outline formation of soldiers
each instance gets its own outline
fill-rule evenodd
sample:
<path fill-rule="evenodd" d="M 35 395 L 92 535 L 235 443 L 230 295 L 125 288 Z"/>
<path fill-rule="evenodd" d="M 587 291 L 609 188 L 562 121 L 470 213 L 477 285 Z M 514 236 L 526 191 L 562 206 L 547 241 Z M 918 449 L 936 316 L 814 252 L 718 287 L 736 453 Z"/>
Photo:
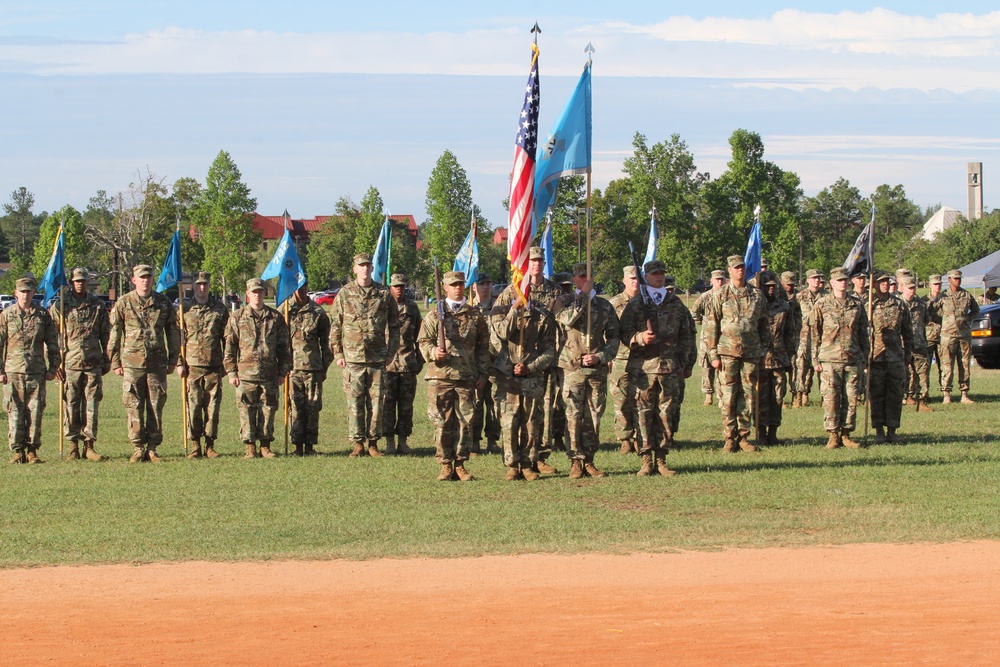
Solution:
<path fill-rule="evenodd" d="M 110 313 L 102 300 L 88 294 L 88 271 L 79 267 L 48 312 L 31 302 L 37 285 L 30 276 L 17 281 L 16 304 L 0 313 L 0 381 L 5 385 L 12 463 L 37 463 L 47 380 L 64 382 L 64 431 L 71 459 L 101 460 L 96 446 L 104 374 L 120 375 L 133 463 L 158 461 L 168 374 L 177 371 L 186 395 L 188 458 L 215 458 L 224 378 L 235 388 L 244 458 L 272 458 L 276 411 L 286 377 L 289 436 L 295 455 L 316 455 L 324 380 L 331 363 L 342 369 L 351 457 L 409 454 L 418 375 L 424 371 L 440 481 L 474 479 L 464 462 L 481 453 L 501 453 L 507 480 L 533 480 L 559 472 L 547 461 L 554 449 L 563 449 L 570 460 L 569 478 L 603 477 L 594 460 L 610 385 L 621 453 L 640 456 L 638 476 L 673 475 L 665 457 L 676 445 L 686 379 L 699 364 L 706 406 L 718 399 L 722 417 L 723 452 L 756 451 L 761 444 L 776 445 L 786 395 L 794 409 L 808 405 L 814 377 L 819 381 L 829 448 L 862 446 L 854 437 L 859 403 L 868 399 L 877 442 L 897 442 L 903 402 L 926 412 L 931 361 L 937 359 L 944 402 L 950 403 L 956 366 L 962 403 L 969 403 L 970 325 L 980 306 L 961 286 L 961 272 L 948 272 L 949 289 L 941 291 L 941 276 L 930 276 L 930 295 L 920 299 L 910 272 L 876 273 L 871 288 L 862 276 L 849 292 L 846 270 L 833 269 L 828 292 L 822 272 L 808 270 L 805 289 L 797 290 L 794 273 L 764 270 L 748 283 L 743 256 L 729 256 L 727 271 L 712 271 L 710 287 L 689 310 L 677 295 L 663 261 L 623 267 L 624 291 L 608 299 L 597 297 L 586 263 L 575 264 L 571 273 L 545 279 L 542 249 L 529 249 L 529 286 L 523 294 L 511 284 L 494 300 L 490 275 L 482 274 L 469 301 L 463 272 L 445 272 L 441 302 L 423 318 L 417 305 L 405 295 L 406 275 L 393 274 L 387 289 L 373 282 L 371 256 L 354 256 L 354 279 L 341 290 L 329 316 L 299 288 L 284 314 L 264 303 L 268 285 L 257 277 L 246 282 L 246 305 L 232 314 L 211 292 L 210 274 L 194 273 L 193 294 L 176 308 L 153 288 L 153 268 L 145 264 L 133 268 L 133 291 L 119 299 Z"/>

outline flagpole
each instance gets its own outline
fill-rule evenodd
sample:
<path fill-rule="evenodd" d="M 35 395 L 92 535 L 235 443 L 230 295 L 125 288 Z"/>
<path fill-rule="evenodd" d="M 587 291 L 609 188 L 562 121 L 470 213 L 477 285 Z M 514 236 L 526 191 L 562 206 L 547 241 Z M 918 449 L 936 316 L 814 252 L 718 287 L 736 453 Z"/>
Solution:
<path fill-rule="evenodd" d="M 874 223 L 876 210 L 873 204 L 871 212 L 872 217 L 871 230 L 868 241 L 868 282 L 869 291 L 867 309 L 869 345 L 869 350 L 865 375 L 865 405 L 864 428 L 864 438 L 867 443 L 869 427 L 869 414 L 871 383 L 871 367 L 873 359 L 875 333 L 872 320 L 873 310 L 873 300 L 874 254 L 873 250 L 875 227 Z"/>
<path fill-rule="evenodd" d="M 178 275 L 179 287 L 178 311 L 179 315 L 179 326 L 181 333 L 181 341 L 179 353 L 181 363 L 187 371 L 186 354 L 186 332 L 184 314 L 184 291 L 182 263 L 180 267 L 180 275 Z M 188 453 L 188 434 L 189 425 L 187 377 L 181 377 L 182 421 L 183 430 L 182 434 L 183 450 L 185 457 Z M 175 231 L 179 234 L 180 228 L 180 211 L 177 214 Z"/>
<path fill-rule="evenodd" d="M 65 405 L 66 375 L 65 370 L 66 345 L 67 347 L 65 328 L 65 314 L 64 305 L 66 293 L 65 286 L 62 286 L 60 295 L 59 324 L 61 351 L 59 369 L 60 367 L 59 392 L 59 458 L 62 459 L 64 451 Z M 60 221 L 59 236 L 61 237 L 63 233 L 64 217 L 61 217 Z M 59 240 L 57 236 L 57 245 Z"/>
<path fill-rule="evenodd" d="M 469 262 L 466 269 L 471 272 L 471 265 L 472 247 L 477 245 L 477 227 L 474 210 L 470 215 L 470 221 L 473 246 L 470 246 L 469 251 Z M 476 283 L 472 283 L 472 293 L 470 297 L 470 305 L 475 305 L 479 301 Z M 466 276 L 467 281 L 469 276 Z"/>
<path fill-rule="evenodd" d="M 284 404 L 283 408 L 284 420 L 284 448 L 285 456 L 288 456 L 289 442 L 289 414 L 290 410 L 289 403 L 290 373 L 286 373 L 283 381 L 284 397 Z M 284 304 L 284 317 L 287 330 L 289 326 L 290 317 L 289 310 L 289 297 L 286 297 Z M 303 456 L 305 453 L 305 447 L 303 444 Z"/>
<path fill-rule="evenodd" d="M 586 195 L 586 246 L 587 282 L 592 284 L 593 278 L 592 269 L 591 236 L 592 194 L 592 165 L 588 163 L 586 175 L 587 176 Z M 587 321 L 586 338 L 587 354 L 592 353 L 591 295 L 587 294 Z M 592 55 L 594 51 L 593 45 L 589 42 L 585 48 L 585 52 L 588 56 L 587 65 L 589 69 L 592 65 Z"/>

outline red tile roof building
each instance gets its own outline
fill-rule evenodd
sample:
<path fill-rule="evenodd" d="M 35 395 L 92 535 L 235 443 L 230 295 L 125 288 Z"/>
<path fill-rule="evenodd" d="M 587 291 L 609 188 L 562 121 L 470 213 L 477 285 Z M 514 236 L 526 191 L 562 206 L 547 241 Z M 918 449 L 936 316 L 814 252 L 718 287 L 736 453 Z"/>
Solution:
<path fill-rule="evenodd" d="M 298 246 L 309 242 L 310 235 L 321 228 L 331 216 L 325 215 L 299 219 L 292 218 L 286 211 L 283 215 L 273 216 L 266 216 L 253 212 L 253 227 L 261 233 L 263 242 L 263 249 L 267 251 L 270 243 L 280 240 L 286 226 L 290 229 L 291 236 Z M 402 215 L 389 215 L 390 219 L 394 221 L 397 227 L 403 226 L 411 244 L 419 249 L 421 244 L 418 238 L 417 224 L 413 215 L 406 214 Z"/>

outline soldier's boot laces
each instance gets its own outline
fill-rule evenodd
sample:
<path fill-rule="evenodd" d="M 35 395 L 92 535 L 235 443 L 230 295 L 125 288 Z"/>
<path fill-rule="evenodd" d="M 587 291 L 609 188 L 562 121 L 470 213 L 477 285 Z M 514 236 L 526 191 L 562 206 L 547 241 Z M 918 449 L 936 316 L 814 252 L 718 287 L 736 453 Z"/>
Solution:
<path fill-rule="evenodd" d="M 187 456 L 188 459 L 197 459 L 202 457 L 203 455 L 200 442 L 198 441 L 192 441 L 191 444 L 190 450 Z"/>
<path fill-rule="evenodd" d="M 395 436 L 393 435 L 386 436 L 385 455 L 395 455 L 397 452 Z"/>
<path fill-rule="evenodd" d="M 862 444 L 854 440 L 850 437 L 849 432 L 841 432 L 841 441 L 844 446 L 848 448 L 861 448 Z"/>
<path fill-rule="evenodd" d="M 917 411 L 920 412 L 934 412 L 934 409 L 929 406 L 926 399 L 922 399 L 918 402 Z"/>
<path fill-rule="evenodd" d="M 368 443 L 368 452 L 369 456 L 374 457 L 380 457 L 384 456 L 382 452 L 378 448 L 376 439 L 371 439 Z"/>
<path fill-rule="evenodd" d="M 408 446 L 406 437 L 400 437 L 397 446 L 397 450 L 398 454 L 403 455 L 410 455 L 413 453 L 411 448 Z"/>
<path fill-rule="evenodd" d="M 516 466 L 508 466 L 506 471 L 505 478 L 506 481 L 515 481 L 522 478 L 521 475 L 521 470 Z"/>
<path fill-rule="evenodd" d="M 578 459 L 573 459 L 571 463 L 571 467 L 569 473 L 569 479 L 579 479 L 583 477 L 584 473 L 582 461 Z"/>
<path fill-rule="evenodd" d="M 961 397 L 961 403 L 966 404 L 973 404 L 976 402 L 969 397 L 968 391 L 963 391 Z"/>
<path fill-rule="evenodd" d="M 80 455 L 79 446 L 77 442 L 72 442 L 67 455 L 67 459 L 72 460 L 80 460 Z"/>
<path fill-rule="evenodd" d="M 598 478 L 606 476 L 606 473 L 597 469 L 593 462 L 593 457 L 589 457 L 584 460 L 584 470 L 587 475 L 591 477 Z"/>
<path fill-rule="evenodd" d="M 146 457 L 146 453 L 143 447 L 139 445 L 134 445 L 134 450 L 129 460 L 130 463 L 138 463 L 144 461 Z"/>
<path fill-rule="evenodd" d="M 523 477 L 526 481 L 536 481 L 540 476 L 537 470 L 535 470 L 533 466 L 529 465 L 530 466 L 523 466 L 521 469 L 521 473 Z"/>
<path fill-rule="evenodd" d="M 731 438 L 727 438 L 722 448 L 722 451 L 728 453 L 734 453 L 737 451 L 738 447 L 735 439 Z"/>
<path fill-rule="evenodd" d="M 246 452 L 243 458 L 246 459 L 253 459 L 257 458 L 257 454 L 256 447 L 255 443 L 251 442 L 246 444 L 245 442 Z"/>
<path fill-rule="evenodd" d="M 260 457 L 270 459 L 276 458 L 277 455 L 273 452 L 269 444 L 262 444 L 260 447 Z"/>
<path fill-rule="evenodd" d="M 450 481 L 456 478 L 454 476 L 454 471 L 450 463 L 442 464 L 440 472 L 437 477 L 437 481 Z"/>
<path fill-rule="evenodd" d="M 158 463 L 162 462 L 162 458 L 156 452 L 156 448 L 149 447 L 146 452 L 146 456 L 149 462 L 154 463 Z"/>
<path fill-rule="evenodd" d="M 37 464 L 45 462 L 37 456 L 37 448 L 31 447 L 33 448 L 26 448 L 25 451 L 26 463 L 33 464 Z"/>
<path fill-rule="evenodd" d="M 102 455 L 96 452 L 95 445 L 94 441 L 86 441 L 84 449 L 84 456 L 87 460 L 92 461 L 100 461 L 104 459 Z"/>
<path fill-rule="evenodd" d="M 471 473 L 465 469 L 463 462 L 457 462 L 454 469 L 455 474 L 459 480 L 465 482 L 474 481 L 475 477 Z"/>
<path fill-rule="evenodd" d="M 829 437 L 828 441 L 825 447 L 827 449 L 834 449 L 842 446 L 840 435 L 835 431 L 831 431 Z"/>
<path fill-rule="evenodd" d="M 645 453 L 641 455 L 642 464 L 640 469 L 636 474 L 637 476 L 642 477 L 653 475 L 653 457 L 651 453 Z"/>
<path fill-rule="evenodd" d="M 619 453 L 622 455 L 629 455 L 632 451 L 632 443 L 630 439 L 621 439 L 620 442 L 620 448 Z"/>
<path fill-rule="evenodd" d="M 664 456 L 657 456 L 655 459 L 655 465 L 657 473 L 664 477 L 677 475 L 676 471 L 669 468 L 666 463 Z"/>
<path fill-rule="evenodd" d="M 550 465 L 544 460 L 539 460 L 535 467 L 538 473 L 548 475 L 555 474 L 559 471 L 556 468 Z"/>

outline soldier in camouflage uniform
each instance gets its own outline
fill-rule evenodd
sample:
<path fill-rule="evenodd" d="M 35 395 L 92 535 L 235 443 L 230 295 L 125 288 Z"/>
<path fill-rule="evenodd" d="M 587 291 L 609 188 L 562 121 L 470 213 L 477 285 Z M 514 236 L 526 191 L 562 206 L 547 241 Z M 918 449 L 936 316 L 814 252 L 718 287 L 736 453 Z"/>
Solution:
<path fill-rule="evenodd" d="M 83 456 L 92 462 L 104 459 L 95 449 L 98 428 L 99 404 L 103 397 L 103 375 L 111 371 L 108 353 L 110 330 L 108 309 L 102 300 L 88 294 L 89 271 L 79 266 L 72 270 L 70 288 L 61 290 L 61 296 L 54 301 L 49 310 L 51 318 L 59 329 L 61 307 L 65 333 L 61 338 L 64 350 L 65 396 L 65 437 L 70 443 L 68 458 L 73 460 L 81 458 L 80 443 L 84 446 Z M 65 299 L 64 306 L 60 304 L 61 299 Z"/>
<path fill-rule="evenodd" d="M 998 287 L 996 286 L 991 286 L 987 288 L 982 296 L 977 299 L 980 306 L 983 306 L 997 303 L 1000 299 L 997 293 Z"/>
<path fill-rule="evenodd" d="M 333 356 L 330 347 L 330 320 L 324 308 L 315 303 L 308 295 L 308 285 L 303 285 L 293 295 L 293 302 L 289 308 L 289 332 L 291 347 L 292 366 L 289 375 L 290 431 L 289 436 L 296 456 L 315 455 L 315 446 L 318 442 L 319 420 L 322 407 L 323 387 Z"/>
<path fill-rule="evenodd" d="M 57 329 L 48 313 L 31 301 L 37 287 L 34 278 L 26 277 L 16 281 L 16 302 L 0 312 L 0 384 L 3 384 L 9 428 L 9 445 L 14 454 L 9 463 L 42 463 L 37 453 L 41 443 L 41 426 L 45 403 L 46 383 L 60 376 L 60 355 Z"/>
<path fill-rule="evenodd" d="M 334 302 L 331 320 L 331 345 L 335 363 L 343 370 L 343 388 L 347 396 L 348 416 L 348 437 L 353 446 L 350 457 L 363 456 L 365 452 L 374 457 L 382 456 L 377 444 L 382 424 L 379 412 L 382 398 L 382 381 L 386 363 L 397 351 L 399 344 L 399 321 L 397 304 L 387 290 L 372 281 L 372 260 L 369 254 L 362 253 L 355 256 L 353 268 L 356 278 L 341 289 Z"/>
<path fill-rule="evenodd" d="M 943 388 L 940 346 L 941 329 L 940 318 L 932 307 L 933 303 L 941 297 L 942 277 L 936 273 L 928 277 L 928 294 L 924 299 L 928 309 L 928 322 L 925 330 L 928 348 L 928 360 L 935 363 L 939 389 Z"/>
<path fill-rule="evenodd" d="M 871 325 L 874 332 L 874 343 L 870 373 L 872 424 L 876 431 L 876 443 L 901 443 L 895 432 L 900 426 L 902 402 L 906 386 L 906 368 L 910 363 L 913 344 L 912 327 L 909 307 L 899 297 L 889 294 L 890 275 L 878 271 L 874 277 L 876 287 L 871 305 Z"/>
<path fill-rule="evenodd" d="M 850 293 L 860 300 L 863 304 L 867 304 L 869 289 L 867 283 L 867 274 L 861 273 L 851 277 L 853 289 Z"/>
<path fill-rule="evenodd" d="M 804 407 L 808 405 L 813 382 L 814 364 L 810 357 L 813 347 L 810 338 L 810 327 L 803 325 L 801 329 L 800 338 L 795 363 L 795 374 L 797 378 L 797 383 L 793 390 L 792 408 Z M 796 297 L 800 310 L 803 324 L 809 320 L 812 308 L 819 299 L 828 293 L 822 289 L 824 275 L 816 269 L 811 269 L 806 272 L 807 287 L 799 292 Z"/>
<path fill-rule="evenodd" d="M 761 363 L 760 375 L 758 429 L 766 427 L 766 444 L 773 445 L 782 444 L 777 437 L 777 430 L 781 426 L 783 402 L 787 387 L 787 378 L 792 366 L 792 360 L 795 356 L 799 335 L 796 325 L 792 302 L 776 298 L 780 290 L 777 278 L 773 273 L 768 272 L 760 274 L 760 280 L 765 298 L 770 332 L 770 341 Z"/>
<path fill-rule="evenodd" d="M 620 344 L 616 355 L 611 365 L 609 381 L 615 417 L 615 435 L 620 444 L 620 453 L 624 455 L 633 452 L 638 453 L 639 449 L 636 417 L 635 388 L 627 368 L 630 351 L 628 344 Z M 639 294 L 639 288 L 635 267 L 629 264 L 623 268 L 623 278 L 624 290 L 609 300 L 615 311 L 616 316 L 620 319 L 628 302 Z"/>
<path fill-rule="evenodd" d="M 679 432 L 681 409 L 685 399 L 686 389 L 686 382 L 682 381 L 679 384 L 678 398 L 672 406 L 670 417 L 671 432 L 675 435 L 672 445 L 673 444 L 674 449 L 681 449 L 675 434 Z M 676 295 L 676 288 L 675 277 L 671 275 L 666 275 L 664 284 L 669 294 Z M 690 340 L 690 348 L 689 352 L 690 358 L 697 359 L 699 345 L 697 333 Z M 697 329 L 694 318 L 690 310 L 685 306 L 685 312 L 689 321 L 688 325 L 691 331 L 697 332 Z"/>
<path fill-rule="evenodd" d="M 790 396 L 790 402 L 796 395 L 796 388 L 798 384 L 798 368 L 795 362 L 798 346 L 798 341 L 801 337 L 803 322 L 801 307 L 798 302 L 796 275 L 793 271 L 786 271 L 781 274 L 781 288 L 778 293 L 783 292 L 791 308 L 790 326 L 796 337 L 795 351 L 791 355 L 786 387 L 786 395 Z"/>
<path fill-rule="evenodd" d="M 559 312 L 558 321 L 566 342 L 560 354 L 558 363 L 563 370 L 563 397 L 565 401 L 569 440 L 567 450 L 571 463 L 570 478 L 606 476 L 594 465 L 594 457 L 600 445 L 600 422 L 605 410 L 607 390 L 608 365 L 616 356 L 620 341 L 619 319 L 613 307 L 607 300 L 597 297 L 593 287 L 593 280 L 588 278 L 588 264 L 578 263 L 573 266 L 573 278 L 577 289 L 573 299 Z"/>
<path fill-rule="evenodd" d="M 927 404 L 930 362 L 926 338 L 926 329 L 930 317 L 925 300 L 916 296 L 916 282 L 912 277 L 903 279 L 901 283 L 901 297 L 909 310 L 913 344 L 910 351 L 910 363 L 907 368 L 907 398 L 904 402 L 905 405 L 917 405 L 917 412 L 934 412 Z"/>
<path fill-rule="evenodd" d="M 257 277 L 246 282 L 246 304 L 230 316 L 225 335 L 224 367 L 229 376 L 229 383 L 235 388 L 240 420 L 240 436 L 246 448 L 245 460 L 258 457 L 256 443 L 260 442 L 260 456 L 264 458 L 276 458 L 271 446 L 274 439 L 274 420 L 278 405 L 279 389 L 291 367 L 291 353 L 288 327 L 280 313 L 275 309 L 265 305 L 266 283 Z"/>
<path fill-rule="evenodd" d="M 637 476 L 661 475 L 666 476 L 677 474 L 664 463 L 668 449 L 673 447 L 673 434 L 671 430 L 671 416 L 674 402 L 678 399 L 680 383 L 690 376 L 695 362 L 695 333 L 689 311 L 680 299 L 668 292 L 665 287 L 665 264 L 657 259 L 644 264 L 649 302 L 645 302 L 646 294 L 641 294 L 631 299 L 623 312 L 620 322 L 621 340 L 631 348 L 628 365 L 636 393 L 637 417 L 641 440 L 640 453 L 642 464 Z"/>
<path fill-rule="evenodd" d="M 545 400 L 544 405 L 544 435 L 539 447 L 536 469 L 543 474 L 553 474 L 558 471 L 546 462 L 555 447 L 563 448 L 564 436 L 566 427 L 562 395 L 562 370 L 554 364 L 547 372 Z M 532 303 L 557 314 L 561 304 L 562 291 L 558 285 L 544 277 L 545 257 L 541 247 L 530 247 L 529 252 L 529 266 L 528 271 L 529 283 L 528 296 Z M 497 298 L 493 309 L 497 315 L 505 316 L 508 308 L 519 299 L 513 285 L 509 285 Z M 561 341 L 557 330 L 557 355 L 561 347 Z"/>
<path fill-rule="evenodd" d="M 745 284 L 745 264 L 743 256 L 733 255 L 727 259 L 730 283 L 715 293 L 705 316 L 705 336 L 710 362 L 719 371 L 720 393 L 724 440 L 723 451 L 732 453 L 739 449 L 749 452 L 757 451 L 757 447 L 749 442 L 749 437 L 755 404 L 760 360 L 770 345 L 770 332 L 765 299 L 759 290 Z"/>
<path fill-rule="evenodd" d="M 155 450 L 162 441 L 162 414 L 167 396 L 167 377 L 176 368 L 180 344 L 180 334 L 175 310 L 165 295 L 153 290 L 154 272 L 150 265 L 134 266 L 132 280 L 135 290 L 119 298 L 111 314 L 110 354 L 112 370 L 123 379 L 123 401 L 128 417 L 128 434 L 134 450 L 129 462 L 151 461 L 155 463 L 161 460 Z"/>
<path fill-rule="evenodd" d="M 383 433 L 386 438 L 386 453 L 412 454 L 407 442 L 413 430 L 413 404 L 417 383 L 417 376 L 424 366 L 424 360 L 417 346 L 417 338 L 422 320 L 419 308 L 415 302 L 405 297 L 405 289 L 407 278 L 404 274 L 393 274 L 390 279 L 390 292 L 396 303 L 399 316 L 400 342 L 396 352 L 387 363 L 383 386 L 383 402 L 381 410 L 383 418 Z"/>
<path fill-rule="evenodd" d="M 188 420 L 188 437 L 191 442 L 191 450 L 188 455 L 189 460 L 202 457 L 215 458 L 219 456 L 213 445 L 218 437 L 218 428 L 222 396 L 223 379 L 226 374 L 223 366 L 224 336 L 230 313 L 223 303 L 209 294 L 211 274 L 201 271 L 195 274 L 193 298 L 182 302 L 183 314 L 181 330 L 184 354 L 179 360 L 177 372 L 187 386 Z M 203 451 L 201 444 L 202 437 L 205 444 Z"/>
<path fill-rule="evenodd" d="M 701 327 L 701 334 L 698 338 L 698 364 L 701 368 L 701 389 L 705 397 L 703 405 L 709 406 L 713 404 L 715 392 L 718 384 L 717 372 L 709 361 L 705 345 L 703 324 L 706 310 L 715 292 L 722 288 L 726 280 L 726 272 L 719 270 L 713 270 L 711 274 L 711 289 L 701 294 L 695 302 L 692 315 L 696 324 Z"/>
<path fill-rule="evenodd" d="M 544 400 L 549 368 L 556 362 L 556 324 L 550 311 L 529 300 L 527 304 L 518 301 L 507 307 L 494 307 L 490 316 L 490 327 L 499 342 L 499 351 L 494 362 L 495 376 L 504 407 L 501 418 L 502 442 L 507 481 L 525 479 L 530 481 L 538 478 L 538 452 L 544 436 Z"/>
<path fill-rule="evenodd" d="M 949 287 L 929 308 L 941 322 L 941 328 L 939 349 L 942 371 L 942 379 L 943 403 L 951 403 L 951 395 L 955 366 L 958 366 L 958 382 L 961 393 L 961 403 L 970 404 L 975 402 L 969 397 L 971 362 L 971 322 L 979 313 L 979 305 L 971 295 L 961 287 L 962 271 L 952 270 L 948 272 Z"/>
<path fill-rule="evenodd" d="M 499 413 L 500 405 L 497 380 L 492 370 L 485 390 L 476 392 L 475 416 L 473 423 L 473 440 L 472 451 L 473 455 L 481 454 L 481 441 L 484 433 L 487 439 L 487 453 L 502 453 L 502 449 L 497 444 L 501 436 L 501 429 Z M 473 288 L 474 292 L 473 306 L 479 310 L 488 323 L 495 300 L 493 296 L 493 279 L 489 273 L 481 273 Z M 495 360 L 500 348 L 491 340 L 491 362 Z"/>
<path fill-rule="evenodd" d="M 844 446 L 855 448 L 862 446 L 849 436 L 856 426 L 856 414 L 861 380 L 869 354 L 868 319 L 860 300 L 847 293 L 847 271 L 838 267 L 831 272 L 832 293 L 822 297 L 813 305 L 808 322 L 809 337 L 812 347 L 811 357 L 816 372 L 822 374 L 822 387 L 825 428 L 829 434 L 828 449 Z"/>
<path fill-rule="evenodd" d="M 443 323 L 436 308 L 431 310 L 423 320 L 417 342 L 422 355 L 427 361 L 425 379 L 428 383 L 428 416 L 435 428 L 436 459 L 442 467 L 437 479 L 441 481 L 461 480 L 471 482 L 474 478 L 463 465 L 471 453 L 471 425 L 474 413 L 475 391 L 484 389 L 489 372 L 489 331 L 485 320 L 479 310 L 470 306 L 464 297 L 465 287 L 465 273 L 452 271 L 446 273 L 443 281 L 446 298 L 441 305 L 444 312 Z M 444 348 L 440 347 L 439 330 L 444 327 Z"/>

